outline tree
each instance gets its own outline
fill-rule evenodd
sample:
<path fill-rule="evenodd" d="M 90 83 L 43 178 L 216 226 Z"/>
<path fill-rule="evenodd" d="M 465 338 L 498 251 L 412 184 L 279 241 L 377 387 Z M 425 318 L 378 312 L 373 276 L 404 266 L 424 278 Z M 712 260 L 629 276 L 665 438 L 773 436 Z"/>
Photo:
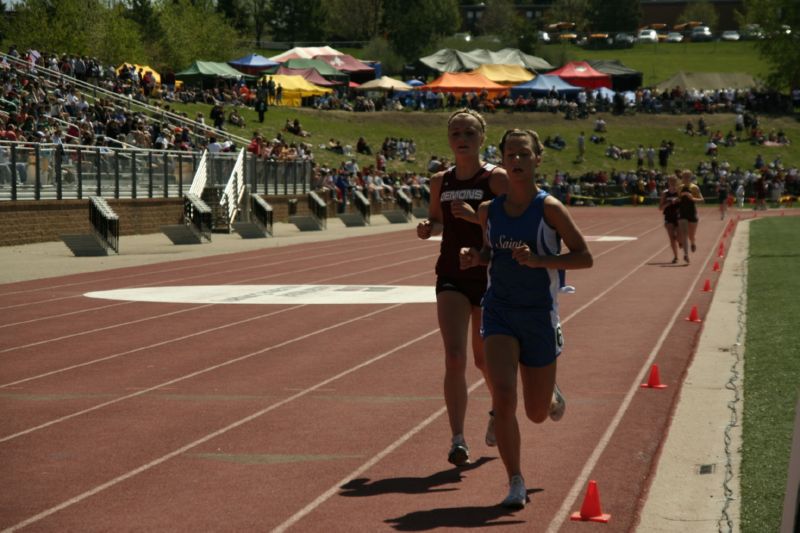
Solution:
<path fill-rule="evenodd" d="M 238 30 L 242 34 L 248 31 L 250 24 L 250 16 L 246 0 L 217 0 L 216 11 L 222 15 L 229 24 Z"/>
<path fill-rule="evenodd" d="M 589 26 L 589 20 L 586 15 L 589 11 L 589 0 L 555 0 L 548 11 L 546 17 L 548 22 L 553 23 L 561 21 L 575 23 L 577 30 L 582 32 L 587 30 Z"/>
<path fill-rule="evenodd" d="M 434 44 L 439 37 L 452 34 L 460 27 L 460 16 L 457 0 L 408 0 L 403 2 L 393 1 L 385 4 L 385 26 L 389 41 L 396 52 L 409 61 L 418 59 L 422 53 Z"/>
<path fill-rule="evenodd" d="M 706 0 L 698 0 L 688 4 L 682 13 L 678 16 L 678 22 L 683 23 L 693 21 L 701 21 L 713 30 L 717 27 L 718 19 L 718 15 L 713 5 Z"/>
<path fill-rule="evenodd" d="M 619 32 L 625 31 L 628 32 L 636 30 L 640 24 L 642 16 L 640 0 L 591 0 L 589 14 L 591 28 L 596 31 Z"/>
<path fill-rule="evenodd" d="M 794 0 L 746 0 L 745 4 L 747 21 L 761 26 L 768 38 L 758 41 L 759 52 L 770 65 L 769 85 L 778 89 L 800 88 L 800 5 Z"/>
<path fill-rule="evenodd" d="M 163 3 L 158 13 L 158 24 L 161 30 L 160 37 L 153 52 L 157 66 L 169 66 L 177 70 L 183 69 L 189 66 L 193 60 L 199 59 L 215 61 L 229 59 L 232 51 L 236 49 L 238 35 L 214 9 L 210 3 L 198 2 L 194 6 L 190 0 L 175 0 Z"/>
<path fill-rule="evenodd" d="M 249 0 L 249 6 L 252 17 L 252 26 L 256 43 L 260 46 L 265 29 L 268 24 L 268 16 L 269 0 Z"/>
<path fill-rule="evenodd" d="M 268 6 L 266 14 L 273 32 L 273 36 L 276 41 L 287 42 L 293 45 L 298 42 L 318 42 L 322 41 L 325 12 L 322 0 L 272 0 Z"/>
<path fill-rule="evenodd" d="M 343 40 L 358 41 L 368 41 L 379 34 L 380 24 L 383 14 L 383 0 L 326 0 L 326 11 L 325 29 L 326 35 Z"/>
<path fill-rule="evenodd" d="M 512 0 L 487 0 L 483 14 L 478 26 L 481 33 L 499 36 L 503 40 L 515 39 L 517 26 L 516 22 L 519 18 Z"/>

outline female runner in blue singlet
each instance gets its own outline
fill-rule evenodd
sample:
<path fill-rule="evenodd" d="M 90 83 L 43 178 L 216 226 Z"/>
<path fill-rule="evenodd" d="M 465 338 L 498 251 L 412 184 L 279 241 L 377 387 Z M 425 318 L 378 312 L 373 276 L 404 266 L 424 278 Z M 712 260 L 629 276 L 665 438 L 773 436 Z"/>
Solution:
<path fill-rule="evenodd" d="M 480 205 L 478 213 L 484 232 L 483 247 L 462 248 L 460 255 L 461 268 L 470 268 L 480 264 L 488 264 L 489 285 L 482 301 L 483 314 L 481 331 L 485 344 L 487 369 L 495 414 L 495 429 L 498 448 L 509 478 L 509 493 L 501 505 L 513 509 L 523 508 L 528 498 L 520 463 L 520 433 L 516 416 L 518 371 L 521 377 L 525 412 L 530 420 L 539 424 L 546 419 L 559 420 L 567 405 L 556 384 L 556 361 L 561 351 L 563 340 L 558 313 L 559 269 L 591 268 L 594 260 L 583 237 L 563 203 L 536 186 L 534 173 L 544 151 L 538 136 L 533 130 L 515 130 L 506 131 L 500 144 L 504 167 L 509 177 L 508 193 Z M 569 251 L 564 254 L 560 253 L 562 239 Z"/>
<path fill-rule="evenodd" d="M 476 211 L 480 203 L 506 191 L 507 177 L 503 169 L 481 161 L 480 150 L 485 138 L 486 122 L 479 113 L 467 108 L 455 111 L 448 120 L 448 140 L 455 159 L 455 166 L 433 174 L 430 183 L 430 200 L 428 218 L 417 226 L 418 238 L 427 239 L 434 235 L 442 235 L 439 258 L 436 264 L 436 289 L 438 322 L 445 349 L 444 394 L 452 436 L 447 461 L 459 466 L 469 463 L 469 449 L 463 434 L 468 394 L 466 379 L 468 332 L 472 323 L 471 341 L 475 365 L 485 374 L 483 343 L 479 333 L 481 314 L 480 302 L 487 285 L 486 268 L 481 266 L 462 270 L 459 265 L 459 254 L 462 247 L 480 246 L 483 239 Z M 487 445 L 495 446 L 493 418 L 490 416 L 485 439 Z"/>

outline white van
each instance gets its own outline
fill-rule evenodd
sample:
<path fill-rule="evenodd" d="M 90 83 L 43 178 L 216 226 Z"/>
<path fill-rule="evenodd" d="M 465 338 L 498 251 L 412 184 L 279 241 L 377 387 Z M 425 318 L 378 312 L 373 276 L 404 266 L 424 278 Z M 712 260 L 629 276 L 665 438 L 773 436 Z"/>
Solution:
<path fill-rule="evenodd" d="M 658 35 L 655 29 L 644 29 L 640 30 L 637 36 L 637 42 L 644 43 L 658 43 Z"/>

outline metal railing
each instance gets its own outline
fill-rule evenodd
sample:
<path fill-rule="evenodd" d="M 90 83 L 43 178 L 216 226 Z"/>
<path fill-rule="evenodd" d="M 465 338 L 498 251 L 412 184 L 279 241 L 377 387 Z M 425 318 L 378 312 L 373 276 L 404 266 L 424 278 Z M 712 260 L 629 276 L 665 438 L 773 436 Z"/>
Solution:
<path fill-rule="evenodd" d="M 107 248 L 111 248 L 117 253 L 119 253 L 119 219 L 117 215 L 102 197 L 91 196 L 89 204 L 89 219 L 93 230 Z"/>
<path fill-rule="evenodd" d="M 318 222 L 320 227 L 324 230 L 327 226 L 327 203 L 313 191 L 308 194 L 308 204 L 309 210 L 312 215 Z"/>
<path fill-rule="evenodd" d="M 371 207 L 370 201 L 363 195 L 361 191 L 355 190 L 353 193 L 353 202 L 356 207 L 361 214 L 365 222 L 368 224 L 370 223 Z"/>
<path fill-rule="evenodd" d="M 188 192 L 184 197 L 184 220 L 188 227 L 194 231 L 198 237 L 202 237 L 210 241 L 213 222 L 213 214 L 211 208 L 200 198 Z"/>
<path fill-rule="evenodd" d="M 411 199 L 406 195 L 404 191 L 397 189 L 395 192 L 395 196 L 397 205 L 402 209 L 407 219 L 411 220 L 413 208 L 413 203 Z"/>
<path fill-rule="evenodd" d="M 107 147 L 54 144 L 34 144 L 0 141 L 0 200 L 82 199 L 91 196 L 122 198 L 181 198 L 189 188 L 190 181 L 199 167 L 202 154 L 195 152 L 130 149 L 111 149 Z M 309 191 L 312 172 L 312 161 L 272 161 L 256 158 L 245 153 L 243 163 L 243 179 L 250 184 L 251 192 L 272 195 L 288 195 L 305 194 Z M 208 154 L 207 167 L 207 185 L 224 187 L 236 163 L 237 153 Z"/>
<path fill-rule="evenodd" d="M 239 211 L 240 203 L 245 191 L 244 168 L 244 157 L 245 151 L 243 148 L 239 153 L 231 173 L 220 200 L 220 204 L 225 210 L 228 223 L 232 224 Z"/>
<path fill-rule="evenodd" d="M 273 210 L 270 204 L 261 197 L 259 196 L 250 194 L 251 202 L 251 213 L 252 219 L 264 229 L 269 235 L 273 235 Z"/>

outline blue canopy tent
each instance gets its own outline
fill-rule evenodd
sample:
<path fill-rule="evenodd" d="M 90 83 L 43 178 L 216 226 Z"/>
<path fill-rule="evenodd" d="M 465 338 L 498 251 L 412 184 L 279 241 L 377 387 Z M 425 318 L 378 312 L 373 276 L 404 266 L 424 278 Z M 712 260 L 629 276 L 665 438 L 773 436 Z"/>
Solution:
<path fill-rule="evenodd" d="M 269 68 L 278 66 L 280 64 L 278 63 L 258 54 L 251 54 L 244 57 L 234 60 L 228 62 L 229 65 L 247 74 L 257 75 L 265 70 Z"/>
<path fill-rule="evenodd" d="M 540 97 L 548 95 L 554 87 L 559 96 L 574 96 L 583 90 L 583 88 L 574 86 L 566 82 L 557 76 L 545 75 L 537 75 L 534 79 L 522 84 L 511 87 L 511 96 L 514 98 L 521 96 L 525 97 L 530 96 Z"/>

